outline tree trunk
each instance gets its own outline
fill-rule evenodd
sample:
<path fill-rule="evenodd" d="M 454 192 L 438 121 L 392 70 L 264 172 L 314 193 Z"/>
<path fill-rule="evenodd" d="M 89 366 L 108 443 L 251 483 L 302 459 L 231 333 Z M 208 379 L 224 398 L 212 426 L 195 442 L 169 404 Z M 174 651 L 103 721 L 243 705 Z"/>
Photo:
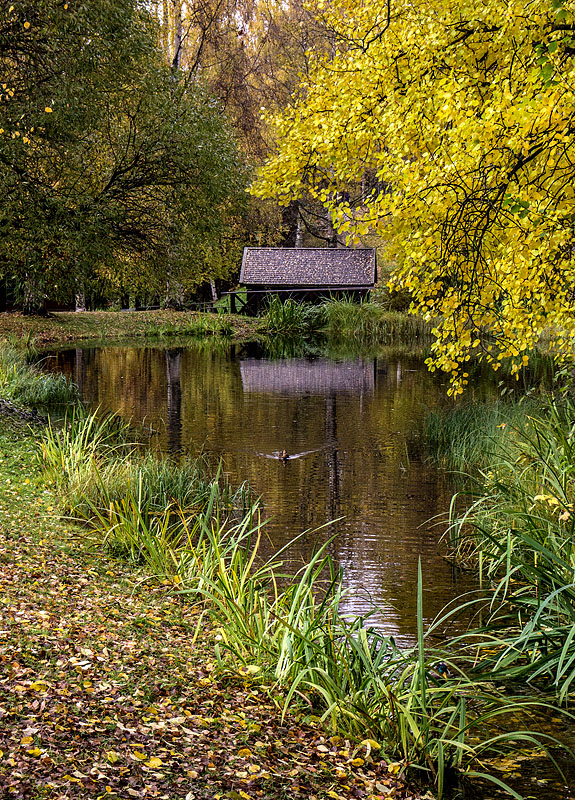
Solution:
<path fill-rule="evenodd" d="M 184 309 L 184 290 L 182 284 L 177 280 L 173 278 L 173 276 L 169 275 L 166 286 L 166 293 L 163 307 L 178 310 Z"/>
<path fill-rule="evenodd" d="M 47 313 L 45 304 L 46 297 L 43 280 L 37 275 L 29 273 L 25 277 L 22 309 L 24 314 L 45 316 Z"/>
<path fill-rule="evenodd" d="M 210 279 L 210 286 L 211 290 L 212 300 L 214 303 L 218 301 L 218 296 L 215 281 L 212 279 Z"/>
<path fill-rule="evenodd" d="M 84 286 L 81 285 L 77 287 L 77 289 L 75 296 L 75 312 L 82 312 L 86 311 L 86 302 Z"/>

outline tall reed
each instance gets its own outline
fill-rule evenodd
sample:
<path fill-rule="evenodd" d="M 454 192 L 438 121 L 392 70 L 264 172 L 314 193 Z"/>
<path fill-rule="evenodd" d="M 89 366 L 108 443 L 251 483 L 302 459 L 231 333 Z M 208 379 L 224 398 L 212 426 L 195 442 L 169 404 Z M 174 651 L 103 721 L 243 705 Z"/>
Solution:
<path fill-rule="evenodd" d="M 479 496 L 465 512 L 453 515 L 449 532 L 458 552 L 472 553 L 476 564 L 480 565 L 483 583 L 491 589 L 490 605 L 481 634 L 479 670 L 486 670 L 501 677 L 510 677 L 553 686 L 561 701 L 565 700 L 575 685 L 575 404 L 568 399 L 547 401 L 538 414 L 526 416 L 516 426 L 503 429 L 493 464 L 479 473 Z"/>
<path fill-rule="evenodd" d="M 6 343 L 0 342 L 0 395 L 23 405 L 32 407 L 39 406 L 43 407 L 62 406 L 78 399 L 78 388 L 64 376 L 46 373 L 38 367 L 28 363 L 24 352 Z"/>
<path fill-rule="evenodd" d="M 431 337 L 431 325 L 420 318 L 404 312 L 387 310 L 377 303 L 366 301 L 359 303 L 351 299 L 334 299 L 326 302 L 323 307 L 326 319 L 325 328 L 327 335 L 335 339 L 350 339 L 365 343 L 370 342 L 383 342 L 399 340 L 416 340 Z"/>
<path fill-rule="evenodd" d="M 262 317 L 262 326 L 263 332 L 271 334 L 279 334 L 284 336 L 305 335 L 319 331 L 324 325 L 324 315 L 322 306 L 314 306 L 307 303 L 301 303 L 289 298 L 283 301 L 275 294 L 270 300 Z"/>

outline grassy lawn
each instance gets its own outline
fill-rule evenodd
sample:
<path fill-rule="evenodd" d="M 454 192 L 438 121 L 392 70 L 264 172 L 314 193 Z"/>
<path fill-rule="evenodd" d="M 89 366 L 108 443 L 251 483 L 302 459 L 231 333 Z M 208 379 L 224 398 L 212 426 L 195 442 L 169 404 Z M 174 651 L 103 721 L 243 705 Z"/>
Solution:
<path fill-rule="evenodd" d="M 36 456 L 38 432 L 11 415 L 0 420 L 0 796 L 20 798 L 156 798 L 197 800 L 201 798 L 360 798 L 418 798 L 393 777 L 384 761 L 373 761 L 364 748 L 337 737 L 331 738 L 314 717 L 288 718 L 282 723 L 272 687 L 253 679 L 217 670 L 213 660 L 213 631 L 199 624 L 199 608 L 181 602 L 171 589 L 88 546 L 81 529 L 56 514 L 57 499 L 42 481 Z"/>
<path fill-rule="evenodd" d="M 27 316 L 17 313 L 0 313 L 0 339 L 14 339 L 30 341 L 37 345 L 55 344 L 68 342 L 81 339 L 99 341 L 145 336 L 159 336 L 185 334 L 190 333 L 200 320 L 215 327 L 224 323 L 231 327 L 230 335 L 236 340 L 254 338 L 256 325 L 256 320 L 238 315 L 202 314 L 198 312 L 182 312 L 165 310 L 134 312 L 57 312 L 44 317 Z"/>

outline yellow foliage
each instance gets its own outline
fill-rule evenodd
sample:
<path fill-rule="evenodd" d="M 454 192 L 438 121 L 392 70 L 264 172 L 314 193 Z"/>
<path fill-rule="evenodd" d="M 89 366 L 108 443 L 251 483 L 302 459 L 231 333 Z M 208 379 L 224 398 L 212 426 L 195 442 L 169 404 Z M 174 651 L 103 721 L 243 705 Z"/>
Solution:
<path fill-rule="evenodd" d="M 272 120 L 280 147 L 261 170 L 252 190 L 258 196 L 277 197 L 284 205 L 308 191 L 323 204 L 351 243 L 369 229 L 381 236 L 398 265 L 390 281 L 393 288 L 411 292 L 413 312 L 440 318 L 429 366 L 451 374 L 451 394 L 460 394 L 467 383 L 465 364 L 473 353 L 497 369 L 505 358 L 515 373 L 528 362 L 528 353 L 546 328 L 553 332 L 553 345 L 559 358 L 572 354 L 575 325 L 575 127 L 575 0 L 519 0 L 475 2 L 471 0 L 394 0 L 388 21 L 386 0 L 334 0 L 328 3 L 317 0 L 314 12 L 335 32 L 332 56 L 316 55 L 289 110 Z M 368 187 L 349 201 L 349 187 Z"/>

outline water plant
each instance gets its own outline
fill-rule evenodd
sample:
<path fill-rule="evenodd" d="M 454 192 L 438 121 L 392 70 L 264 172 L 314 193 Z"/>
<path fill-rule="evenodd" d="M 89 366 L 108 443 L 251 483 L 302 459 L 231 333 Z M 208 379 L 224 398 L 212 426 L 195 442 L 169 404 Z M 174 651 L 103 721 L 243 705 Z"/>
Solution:
<path fill-rule="evenodd" d="M 323 326 L 325 321 L 323 306 L 314 306 L 308 303 L 301 303 L 289 298 L 282 301 L 279 296 L 275 295 L 270 298 L 262 319 L 262 328 L 264 332 L 271 334 L 280 334 L 285 336 L 310 333 L 319 331 Z"/>
<path fill-rule="evenodd" d="M 481 630 L 473 634 L 480 657 L 478 668 L 500 676 L 552 686 L 562 702 L 568 698 L 575 682 L 575 405 L 571 399 L 547 400 L 537 413 L 526 415 L 514 426 L 504 427 L 495 452 L 496 456 L 488 469 L 480 470 L 475 500 L 465 511 L 452 514 L 449 534 L 456 558 L 465 558 L 480 567 L 482 583 L 491 590 Z"/>
<path fill-rule="evenodd" d="M 233 491 L 218 469 L 215 474 L 205 459 L 185 457 L 178 459 L 159 458 L 155 454 L 143 451 L 135 439 L 136 431 L 116 414 L 101 415 L 96 411 L 90 414 L 76 407 L 59 426 L 49 423 L 41 442 L 41 461 L 46 478 L 56 486 L 62 499 L 62 510 L 82 520 L 93 520 L 115 509 L 114 513 L 133 513 L 138 518 L 165 511 L 175 504 L 187 513 L 204 508 L 217 487 L 218 509 L 235 509 L 242 515 L 253 503 L 248 485 L 244 484 Z"/>
<path fill-rule="evenodd" d="M 61 406 L 76 400 L 78 396 L 78 388 L 63 375 L 43 372 L 39 367 L 28 363 L 25 350 L 13 347 L 6 343 L 0 343 L 0 394 L 4 397 L 26 406 L 35 407 Z"/>

